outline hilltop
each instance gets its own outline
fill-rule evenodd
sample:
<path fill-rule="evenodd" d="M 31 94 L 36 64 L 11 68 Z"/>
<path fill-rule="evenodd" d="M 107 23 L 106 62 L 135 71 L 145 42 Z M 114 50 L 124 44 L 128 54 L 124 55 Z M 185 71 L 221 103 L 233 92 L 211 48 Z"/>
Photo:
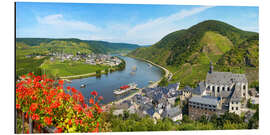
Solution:
<path fill-rule="evenodd" d="M 138 48 L 135 50 L 129 53 L 129 56 L 143 58 L 164 66 L 168 68 L 174 75 L 171 81 L 174 82 L 180 81 L 182 86 L 187 85 L 195 86 L 200 81 L 204 79 L 209 68 L 210 61 L 213 62 L 215 70 L 220 71 L 229 71 L 239 73 L 247 73 L 250 82 L 258 80 L 258 52 L 259 45 L 258 40 L 258 33 L 245 31 L 239 29 L 229 24 L 220 21 L 212 20 L 208 20 L 197 24 L 187 29 L 176 31 L 169 34 L 153 45 L 149 47 Z"/>
<path fill-rule="evenodd" d="M 135 44 L 119 43 L 114 43 L 102 41 L 90 40 L 82 40 L 74 38 L 59 39 L 47 38 L 16 38 L 16 48 L 19 49 L 27 49 L 31 48 L 40 49 L 44 51 L 55 49 L 53 50 L 61 49 L 68 53 L 72 53 L 75 52 L 80 51 L 88 53 L 92 52 L 97 53 L 104 53 L 102 54 L 109 53 L 118 53 L 130 51 L 140 47 L 140 46 Z"/>

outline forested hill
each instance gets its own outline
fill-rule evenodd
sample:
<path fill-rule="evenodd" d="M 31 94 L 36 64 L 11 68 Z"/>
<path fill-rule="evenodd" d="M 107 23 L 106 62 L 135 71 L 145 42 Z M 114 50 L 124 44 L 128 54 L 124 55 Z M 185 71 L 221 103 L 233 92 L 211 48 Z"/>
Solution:
<path fill-rule="evenodd" d="M 153 45 L 149 47 L 139 48 L 128 54 L 131 56 L 144 58 L 167 67 L 175 74 L 172 81 L 180 81 L 184 85 L 186 84 L 194 86 L 200 81 L 205 79 L 206 74 L 209 68 L 210 60 L 214 63 L 215 70 L 222 71 L 228 71 L 245 73 L 249 74 L 250 73 L 257 74 L 258 68 L 258 33 L 245 31 L 239 29 L 229 24 L 220 21 L 212 20 L 208 20 L 197 24 L 187 29 L 173 32 L 169 34 Z M 254 76 L 252 80 L 258 80 L 258 76 Z"/>
<path fill-rule="evenodd" d="M 28 47 L 26 46 L 30 47 L 32 46 L 36 48 L 40 46 L 52 48 L 53 47 L 68 47 L 72 49 L 73 47 L 78 50 L 78 48 L 88 49 L 92 52 L 99 53 L 119 53 L 133 50 L 140 47 L 140 46 L 135 44 L 119 43 L 114 43 L 102 41 L 88 40 L 83 40 L 72 38 L 61 39 L 45 38 L 16 38 L 16 46 L 17 48 Z"/>

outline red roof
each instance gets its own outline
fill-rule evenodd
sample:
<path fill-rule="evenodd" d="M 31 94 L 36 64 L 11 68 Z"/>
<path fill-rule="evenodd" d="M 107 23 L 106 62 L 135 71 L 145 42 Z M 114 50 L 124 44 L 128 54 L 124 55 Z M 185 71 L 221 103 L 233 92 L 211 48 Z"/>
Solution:
<path fill-rule="evenodd" d="M 123 85 L 125 86 L 121 86 L 120 89 L 123 90 L 129 88 L 129 85 Z"/>

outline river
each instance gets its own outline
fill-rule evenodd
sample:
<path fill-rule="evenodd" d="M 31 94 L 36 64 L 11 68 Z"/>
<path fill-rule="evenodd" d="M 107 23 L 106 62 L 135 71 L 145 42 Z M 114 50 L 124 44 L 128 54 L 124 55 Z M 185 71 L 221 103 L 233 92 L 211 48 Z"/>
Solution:
<path fill-rule="evenodd" d="M 63 86 L 65 87 L 70 86 L 75 88 L 79 90 L 83 94 L 86 99 L 90 96 L 90 92 L 94 90 L 95 90 L 99 93 L 98 94 L 104 97 L 103 104 L 106 104 L 114 100 L 114 97 L 113 90 L 121 88 L 119 87 L 131 83 L 135 83 L 139 85 L 137 87 L 141 88 L 145 87 L 149 85 L 149 81 L 159 81 L 162 76 L 162 69 L 159 68 L 144 61 L 138 60 L 133 58 L 121 56 L 118 57 L 121 57 L 126 62 L 126 66 L 124 70 L 120 71 L 116 71 L 108 74 L 108 75 L 103 74 L 101 77 L 90 77 L 79 79 L 73 79 L 71 83 L 67 83 Z M 86 84 L 86 88 L 80 88 L 81 84 Z M 135 65 L 137 70 L 135 72 L 134 69 Z M 133 72 L 135 73 L 130 73 Z"/>

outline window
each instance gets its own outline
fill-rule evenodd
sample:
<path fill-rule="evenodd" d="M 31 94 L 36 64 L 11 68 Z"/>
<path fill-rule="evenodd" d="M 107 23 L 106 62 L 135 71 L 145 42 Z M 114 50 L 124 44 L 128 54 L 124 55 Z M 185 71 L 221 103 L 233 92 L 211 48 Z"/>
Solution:
<path fill-rule="evenodd" d="M 236 107 L 236 110 L 238 110 L 238 107 Z"/>
<path fill-rule="evenodd" d="M 234 104 L 234 102 L 231 103 Z"/>
<path fill-rule="evenodd" d="M 225 87 L 222 87 L 222 91 L 225 91 Z"/>
<path fill-rule="evenodd" d="M 217 87 L 217 92 L 221 91 L 220 90 L 220 87 Z"/>
<path fill-rule="evenodd" d="M 243 90 L 247 89 L 246 88 L 245 84 L 243 87 Z"/>
<path fill-rule="evenodd" d="M 234 107 L 232 107 L 232 110 L 234 110 Z"/>
<path fill-rule="evenodd" d="M 227 87 L 227 91 L 230 91 L 230 89 L 231 88 Z"/>

